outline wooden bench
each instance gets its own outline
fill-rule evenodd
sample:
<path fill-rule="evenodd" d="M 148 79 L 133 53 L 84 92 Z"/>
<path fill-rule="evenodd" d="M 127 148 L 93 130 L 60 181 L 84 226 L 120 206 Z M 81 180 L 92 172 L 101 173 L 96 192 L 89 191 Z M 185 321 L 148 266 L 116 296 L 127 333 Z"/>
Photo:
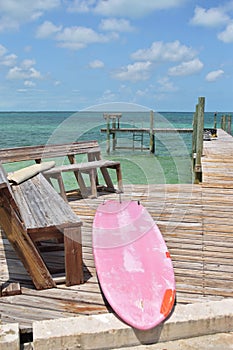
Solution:
<path fill-rule="evenodd" d="M 100 169 L 106 186 L 105 189 L 110 192 L 123 191 L 120 161 L 115 161 L 103 160 L 98 142 L 95 140 L 93 141 L 89 141 L 75 142 L 71 144 L 42 145 L 36 146 L 30 146 L 4 149 L 0 149 L 0 161 L 3 163 L 8 163 L 29 160 L 33 160 L 37 163 L 40 163 L 43 159 L 63 157 L 68 157 L 70 164 L 57 166 L 44 173 L 47 179 L 54 178 L 58 181 L 59 189 L 63 199 L 67 200 L 65 187 L 63 182 L 62 173 L 72 171 L 74 174 L 78 183 L 82 196 L 87 198 L 88 194 L 88 189 L 82 175 L 84 173 L 88 173 L 90 179 L 91 195 L 96 198 L 97 194 L 97 188 L 99 184 L 99 181 L 97 173 L 97 169 Z M 109 173 L 107 169 L 115 169 L 118 185 L 118 189 L 115 189 Z M 83 155 L 87 156 L 84 162 L 77 162 L 76 155 Z"/>
<path fill-rule="evenodd" d="M 81 229 L 82 223 L 78 217 L 49 183 L 41 173 L 18 185 L 10 186 L 5 171 L 0 163 L 0 224 L 6 235 L 9 241 L 15 250 L 32 279 L 34 284 L 37 289 L 43 289 L 56 287 L 56 283 L 44 261 L 41 254 L 41 250 L 46 248 L 49 240 L 57 245 L 61 245 L 64 250 L 64 260 L 66 280 L 66 285 L 69 286 L 82 283 L 83 279 Z"/>

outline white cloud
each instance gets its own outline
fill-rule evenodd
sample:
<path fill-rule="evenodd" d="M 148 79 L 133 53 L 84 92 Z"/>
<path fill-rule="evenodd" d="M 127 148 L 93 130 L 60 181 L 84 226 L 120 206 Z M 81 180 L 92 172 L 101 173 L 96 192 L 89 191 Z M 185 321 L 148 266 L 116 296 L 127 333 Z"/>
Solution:
<path fill-rule="evenodd" d="M 35 60 L 30 59 L 26 59 L 22 61 L 21 66 L 22 68 L 26 70 L 31 68 L 31 67 L 35 65 L 36 61 L 35 63 Z"/>
<path fill-rule="evenodd" d="M 222 77 L 222 76 L 224 73 L 225 72 L 221 69 L 213 71 L 212 71 L 207 74 L 205 78 L 207 80 L 205 81 L 212 82 L 213 82 L 217 80 Z"/>
<path fill-rule="evenodd" d="M 100 25 L 100 29 L 105 31 L 109 31 L 126 32 L 130 32 L 134 30 L 134 28 L 133 28 L 128 20 L 124 19 L 109 18 L 107 19 L 102 19 Z"/>
<path fill-rule="evenodd" d="M 100 60 L 95 60 L 89 63 L 89 67 L 93 69 L 99 69 L 104 67 L 104 62 Z"/>
<path fill-rule="evenodd" d="M 233 42 L 233 23 L 230 23 L 223 32 L 219 33 L 218 35 L 218 39 L 226 43 L 230 43 Z"/>
<path fill-rule="evenodd" d="M 18 57 L 14 54 L 10 54 L 8 55 L 3 56 L 5 57 L 0 57 L 0 64 L 5 66 L 10 67 L 16 64 L 17 58 Z"/>
<path fill-rule="evenodd" d="M 61 85 L 61 82 L 57 80 L 55 81 L 54 82 L 54 86 L 57 86 Z"/>
<path fill-rule="evenodd" d="M 140 89 L 136 91 L 136 95 L 140 97 L 142 97 L 146 96 L 149 92 L 149 90 L 148 89 L 142 90 Z"/>
<path fill-rule="evenodd" d="M 40 72 L 33 67 L 23 67 L 15 66 L 8 71 L 7 78 L 9 80 L 23 80 L 38 79 L 42 79 L 42 76 Z"/>
<path fill-rule="evenodd" d="M 24 93 L 28 91 L 27 89 L 24 89 L 20 88 L 22 89 L 17 89 L 17 92 L 22 93 Z"/>
<path fill-rule="evenodd" d="M 32 59 L 24 59 L 21 63 L 17 65 L 17 61 L 18 57 L 14 54 L 8 54 L 7 55 L 8 51 L 4 46 L 0 45 L 0 65 L 3 66 L 7 67 L 8 71 L 6 75 L 6 79 L 11 80 L 24 80 L 24 85 L 29 87 L 30 86 L 34 86 L 35 83 L 32 80 L 44 79 L 41 73 L 34 67 L 36 63 L 36 61 Z"/>
<path fill-rule="evenodd" d="M 0 16 L 0 32 L 3 32 L 7 30 L 17 30 L 19 27 L 19 23 L 15 19 L 8 17 Z"/>
<path fill-rule="evenodd" d="M 44 23 L 37 28 L 36 37 L 39 38 L 46 38 L 51 36 L 61 31 L 62 30 L 62 26 L 57 26 L 53 24 L 53 23 L 49 21 L 45 21 Z"/>
<path fill-rule="evenodd" d="M 0 56 L 2 56 L 6 54 L 8 50 L 2 45 L 0 43 Z"/>
<path fill-rule="evenodd" d="M 152 63 L 148 61 L 146 62 L 135 62 L 134 64 L 130 64 L 126 66 L 121 68 L 119 71 L 114 73 L 113 76 L 115 79 L 125 81 L 127 80 L 133 82 L 148 80 L 150 77 L 150 73 L 152 65 Z"/>
<path fill-rule="evenodd" d="M 7 54 L 8 51 L 7 48 L 0 44 L 0 65 L 7 66 L 9 67 L 14 65 L 16 64 L 17 56 L 14 54 Z"/>
<path fill-rule="evenodd" d="M 173 82 L 167 77 L 164 77 L 158 80 L 158 84 L 160 85 L 159 87 L 159 91 L 162 92 L 172 92 L 177 91 L 177 87 L 175 87 Z"/>
<path fill-rule="evenodd" d="M 24 86 L 29 87 L 33 87 L 37 85 L 32 81 L 28 80 L 27 80 L 25 81 L 24 82 Z"/>
<path fill-rule="evenodd" d="M 187 1 L 185 0 L 149 0 L 145 1 L 137 0 L 102 0 L 98 1 L 96 7 L 95 5 L 94 11 L 98 14 L 106 16 L 120 16 L 136 18 L 137 17 L 142 17 L 149 14 L 154 11 L 176 7 L 177 7 Z"/>
<path fill-rule="evenodd" d="M 172 42 L 165 43 L 161 41 L 153 42 L 150 48 L 148 49 L 140 49 L 132 54 L 131 57 L 136 60 L 140 60 L 161 61 L 159 62 L 168 61 L 174 61 L 172 62 L 185 60 L 193 58 L 196 54 L 195 50 L 191 48 L 181 44 L 177 39 L 176 41 Z"/>
<path fill-rule="evenodd" d="M 55 8 L 59 7 L 61 4 L 61 0 L 32 0 L 34 1 L 28 0 L 0 0 L 0 31 L 11 29 L 17 29 L 21 25 L 28 22 L 37 20 L 40 17 L 46 12 Z"/>
<path fill-rule="evenodd" d="M 117 98 L 116 94 L 109 89 L 105 90 L 102 96 L 98 101 L 98 103 L 103 103 L 115 101 Z"/>
<path fill-rule="evenodd" d="M 171 8 L 178 7 L 188 0 L 149 0 L 145 1 L 137 0 L 75 0 L 68 6 L 68 11 L 73 12 L 86 13 L 91 11 L 96 13 L 102 16 L 107 16 L 114 17 L 116 16 L 123 17 L 121 16 L 134 18 L 138 17 L 142 17 L 149 14 L 154 11 Z"/>
<path fill-rule="evenodd" d="M 92 29 L 91 28 L 83 27 L 69 27 L 65 28 L 60 32 L 56 35 L 56 39 L 59 43 L 58 42 L 58 46 L 75 50 L 80 49 L 85 47 L 89 44 L 96 43 L 105 43 L 115 39 L 119 37 L 118 36 L 114 34 L 109 34 L 105 35 L 98 33 Z"/>
<path fill-rule="evenodd" d="M 225 9 L 222 7 L 215 7 L 208 9 L 207 9 L 197 6 L 195 9 L 194 15 L 190 22 L 191 24 L 200 26 L 211 27 L 216 27 L 221 25 L 225 25 L 229 20 L 229 16 L 225 13 Z"/>
<path fill-rule="evenodd" d="M 197 58 L 190 61 L 184 62 L 179 65 L 172 67 L 168 70 L 168 74 L 171 76 L 183 76 L 192 75 L 198 73 L 203 67 L 204 66 L 202 62 Z"/>
<path fill-rule="evenodd" d="M 74 0 L 73 3 L 69 4 L 68 8 L 68 12 L 72 12 L 85 13 L 89 12 L 94 4 L 96 3 L 96 0 Z"/>

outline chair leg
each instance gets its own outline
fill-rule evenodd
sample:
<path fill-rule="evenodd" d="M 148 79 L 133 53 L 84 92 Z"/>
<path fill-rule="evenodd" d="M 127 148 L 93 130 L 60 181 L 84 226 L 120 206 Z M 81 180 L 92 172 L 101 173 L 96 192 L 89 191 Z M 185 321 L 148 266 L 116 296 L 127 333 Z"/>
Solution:
<path fill-rule="evenodd" d="M 13 211 L 10 213 L 2 207 L 0 207 L 0 212 L 3 230 L 4 230 L 9 241 L 15 250 L 19 257 L 32 279 L 36 289 L 45 289 L 49 288 L 56 287 L 56 284 L 53 280 L 47 268 L 36 247 L 26 230 L 23 228 L 21 223 L 18 218 Z"/>
<path fill-rule="evenodd" d="M 104 178 L 106 184 L 108 188 L 113 190 L 114 192 L 114 186 L 110 176 L 107 168 L 105 167 L 101 167 L 100 169 Z"/>
<path fill-rule="evenodd" d="M 123 186 L 122 177 L 121 168 L 120 164 L 116 166 L 116 171 L 118 186 L 118 190 L 121 192 L 123 192 Z"/>
<path fill-rule="evenodd" d="M 81 227 L 70 227 L 64 229 L 64 238 L 65 258 L 66 280 L 66 286 L 70 286 L 79 284 L 83 283 L 83 273 L 82 252 L 81 231 Z"/>
<path fill-rule="evenodd" d="M 57 178 L 60 190 L 60 194 L 65 201 L 68 202 L 68 201 L 65 188 L 64 183 L 62 178 L 62 174 L 60 172 L 57 176 Z"/>
<path fill-rule="evenodd" d="M 96 179 L 96 169 L 91 169 L 89 174 L 90 174 L 91 191 L 93 197 L 96 198 L 97 198 L 97 194 Z"/>

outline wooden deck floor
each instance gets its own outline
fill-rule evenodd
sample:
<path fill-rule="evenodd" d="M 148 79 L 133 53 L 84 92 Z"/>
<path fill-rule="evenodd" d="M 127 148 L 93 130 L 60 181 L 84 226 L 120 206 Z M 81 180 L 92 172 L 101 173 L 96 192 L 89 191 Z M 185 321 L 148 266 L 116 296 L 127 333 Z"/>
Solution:
<path fill-rule="evenodd" d="M 218 138 L 210 142 L 204 142 L 204 157 L 202 157 L 203 179 L 205 186 L 214 187 L 233 188 L 233 137 L 224 131 L 220 129 L 218 131 Z"/>
<path fill-rule="evenodd" d="M 174 266 L 177 286 L 177 303 L 184 303 L 221 299 L 225 297 L 233 297 L 233 219 L 232 215 L 233 201 L 233 178 L 231 172 L 233 162 L 230 158 L 230 154 L 233 153 L 233 138 L 220 131 L 218 140 L 204 143 L 203 180 L 203 185 L 182 184 L 178 185 L 133 185 L 126 188 L 122 198 L 140 200 L 148 209 L 157 223 L 166 241 L 171 254 Z M 78 200 L 75 194 L 69 194 L 69 202 L 71 206 L 84 222 L 83 231 L 83 242 L 85 277 L 85 284 L 68 288 L 62 283 L 58 288 L 42 291 L 35 290 L 25 270 L 2 232 L 0 236 L 0 283 L 11 281 L 19 281 L 23 290 L 21 295 L 0 298 L 0 313 L 2 323 L 19 322 L 23 332 L 30 332 L 32 321 L 106 312 L 111 312 L 101 293 L 96 274 L 92 253 L 91 231 L 92 223 L 96 208 L 105 198 L 119 198 L 114 194 L 102 196 L 97 199 L 86 199 Z M 51 252 L 45 257 L 49 264 L 58 270 L 62 267 L 63 259 L 61 252 Z M 221 163 L 221 169 L 217 162 Z M 211 165 L 216 166 L 213 170 Z"/>

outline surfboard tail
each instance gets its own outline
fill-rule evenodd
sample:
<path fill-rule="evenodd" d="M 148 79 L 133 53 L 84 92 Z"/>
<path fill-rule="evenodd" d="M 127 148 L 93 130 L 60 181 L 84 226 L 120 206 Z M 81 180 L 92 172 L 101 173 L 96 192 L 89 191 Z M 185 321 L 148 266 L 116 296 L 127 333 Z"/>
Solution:
<path fill-rule="evenodd" d="M 175 300 L 175 290 L 169 289 L 167 289 L 164 294 L 164 295 L 160 311 L 160 313 L 164 315 L 164 318 L 168 318 L 167 317 L 170 313 L 173 307 Z"/>

